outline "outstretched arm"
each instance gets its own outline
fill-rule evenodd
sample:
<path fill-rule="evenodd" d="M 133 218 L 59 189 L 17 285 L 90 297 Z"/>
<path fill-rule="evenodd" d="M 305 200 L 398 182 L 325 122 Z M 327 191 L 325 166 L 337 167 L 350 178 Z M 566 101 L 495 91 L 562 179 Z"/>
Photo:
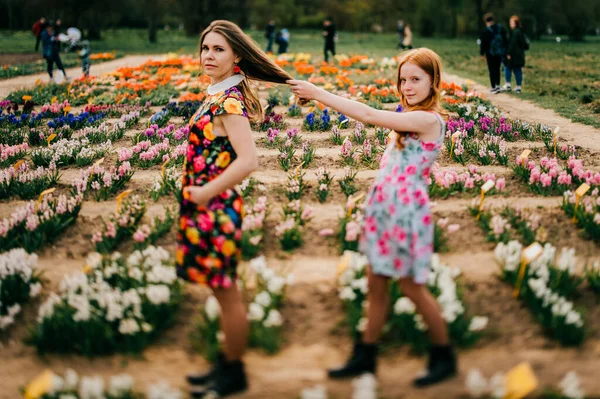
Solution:
<path fill-rule="evenodd" d="M 415 132 L 418 134 L 425 134 L 431 132 L 432 126 L 438 123 L 437 119 L 433 114 L 423 111 L 419 111 L 400 113 L 382 110 L 377 110 L 362 103 L 341 97 L 319 88 L 308 82 L 297 80 L 288 80 L 287 83 L 291 85 L 293 91 L 297 97 L 309 100 L 313 99 L 322 103 L 353 119 L 360 121 L 364 123 L 378 126 L 401 132 Z"/>

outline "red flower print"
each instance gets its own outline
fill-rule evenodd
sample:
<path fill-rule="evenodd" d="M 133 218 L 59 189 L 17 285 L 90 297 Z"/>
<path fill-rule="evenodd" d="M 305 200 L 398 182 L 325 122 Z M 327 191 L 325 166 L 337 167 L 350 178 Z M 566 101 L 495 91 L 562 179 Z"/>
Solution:
<path fill-rule="evenodd" d="M 401 269 L 403 266 L 403 262 L 400 258 L 396 258 L 395 260 L 394 258 L 394 268 L 397 270 Z"/>
<path fill-rule="evenodd" d="M 396 226 L 393 227 L 392 234 L 395 239 L 401 242 L 403 242 L 407 239 L 407 235 L 406 231 L 402 228 L 396 225 Z"/>
<path fill-rule="evenodd" d="M 430 173 L 430 168 L 426 167 L 428 168 L 425 168 L 422 172 L 422 177 L 425 178 L 429 177 Z"/>
<path fill-rule="evenodd" d="M 197 173 L 201 171 L 205 168 L 206 164 L 204 157 L 200 156 L 196 156 L 193 161 L 194 171 Z"/>
<path fill-rule="evenodd" d="M 373 216 L 370 216 L 365 219 L 365 229 L 366 231 L 371 233 L 375 233 L 377 230 L 375 219 Z"/>
<path fill-rule="evenodd" d="M 435 150 L 436 146 L 436 143 L 434 142 L 428 142 L 424 141 L 420 144 L 422 144 L 423 149 L 427 151 L 431 151 Z"/>
<path fill-rule="evenodd" d="M 209 123 L 211 118 L 210 115 L 205 115 L 201 117 L 196 124 L 196 127 L 200 130 L 202 131 L 207 123 Z"/>
<path fill-rule="evenodd" d="M 425 215 L 423 218 L 423 224 L 428 225 L 432 224 L 431 223 L 431 215 Z"/>
<path fill-rule="evenodd" d="M 213 230 L 214 224 L 213 218 L 208 214 L 206 213 L 203 213 L 199 214 L 196 220 L 199 229 L 204 232 L 208 232 L 212 230 Z"/>
<path fill-rule="evenodd" d="M 405 169 L 405 173 L 409 175 L 414 175 L 417 171 L 417 167 L 415 165 L 411 164 L 412 165 L 408 165 Z"/>
<path fill-rule="evenodd" d="M 411 198 L 408 196 L 404 196 L 402 199 L 403 206 L 404 205 L 409 205 L 411 202 Z"/>

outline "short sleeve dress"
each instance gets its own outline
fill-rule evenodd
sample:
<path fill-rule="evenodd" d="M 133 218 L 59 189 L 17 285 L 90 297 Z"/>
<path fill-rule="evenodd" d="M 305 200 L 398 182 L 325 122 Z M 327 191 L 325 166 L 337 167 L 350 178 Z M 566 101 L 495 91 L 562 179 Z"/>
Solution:
<path fill-rule="evenodd" d="M 427 283 L 433 249 L 433 237 L 434 227 L 429 205 L 428 188 L 428 179 L 431 167 L 435 161 L 442 146 L 445 134 L 445 123 L 441 116 L 436 113 L 442 127 L 440 136 L 435 142 L 421 141 L 416 134 L 409 134 L 405 139 L 405 146 L 402 150 L 398 148 L 395 141 L 391 142 L 382 157 L 379 171 L 366 199 L 363 230 L 359 242 L 359 249 L 367 258 L 374 274 L 397 278 L 411 277 L 415 283 L 423 284 Z"/>
<path fill-rule="evenodd" d="M 179 276 L 189 281 L 207 285 L 213 288 L 228 288 L 235 282 L 237 275 L 236 270 L 241 253 L 243 202 L 241 195 L 234 189 L 229 189 L 210 200 L 206 207 L 201 207 L 185 199 L 181 201 L 176 256 L 177 270 Z M 248 116 L 244 103 L 244 99 L 238 88 L 235 86 L 213 95 L 209 95 L 190 121 L 190 132 L 187 152 L 184 164 L 182 187 L 203 185 L 219 176 L 236 158 L 236 153 L 227 136 L 216 136 L 213 132 L 214 117 L 224 114 L 232 114 Z"/>

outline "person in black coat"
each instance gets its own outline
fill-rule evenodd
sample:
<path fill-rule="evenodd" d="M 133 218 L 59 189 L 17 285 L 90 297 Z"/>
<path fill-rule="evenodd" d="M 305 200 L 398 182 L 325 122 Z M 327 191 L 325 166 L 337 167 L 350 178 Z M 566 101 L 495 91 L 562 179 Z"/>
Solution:
<path fill-rule="evenodd" d="M 500 68 L 502 60 L 506 53 L 507 43 L 507 37 L 505 29 L 500 25 L 496 23 L 492 13 L 486 13 L 483 18 L 487 28 L 480 34 L 480 54 L 487 62 L 489 72 L 491 87 L 491 92 L 495 94 L 500 92 Z"/>
<path fill-rule="evenodd" d="M 328 54 L 330 51 L 334 57 L 335 55 L 335 40 L 336 30 L 335 25 L 331 17 L 327 17 L 323 25 L 323 36 L 325 41 L 324 46 L 324 58 L 325 62 L 328 62 Z"/>
<path fill-rule="evenodd" d="M 521 93 L 522 78 L 523 80 L 522 69 L 525 64 L 525 51 L 529 47 L 527 39 L 523 33 L 521 23 L 519 17 L 513 14 L 509 22 L 511 30 L 509 36 L 505 64 L 505 77 L 506 83 L 502 90 L 511 91 L 511 79 L 513 72 L 516 80 L 516 86 L 515 90 L 517 93 Z"/>
<path fill-rule="evenodd" d="M 265 38 L 266 36 L 268 42 L 267 45 L 265 52 L 272 52 L 272 48 L 275 37 L 275 22 L 274 20 L 270 20 L 265 29 Z"/>

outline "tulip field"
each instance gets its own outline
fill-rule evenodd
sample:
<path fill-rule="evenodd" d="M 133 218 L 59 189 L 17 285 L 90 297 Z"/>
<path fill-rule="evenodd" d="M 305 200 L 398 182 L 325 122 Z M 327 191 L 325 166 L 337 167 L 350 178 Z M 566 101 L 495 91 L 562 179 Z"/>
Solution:
<path fill-rule="evenodd" d="M 444 80 L 443 107 L 450 113 L 443 150 L 429 175 L 433 216 L 436 252 L 428 285 L 440 304 L 459 357 L 460 374 L 450 381 L 418 392 L 410 381 L 423 366 L 429 342 L 427 328 L 412 302 L 392 285 L 390 315 L 382 340 L 377 381 L 368 375 L 353 382 L 328 381 L 324 370 L 345 361 L 354 339 L 365 329 L 366 261 L 356 250 L 363 220 L 363 202 L 393 132 L 355 121 L 318 103 L 299 105 L 287 85 L 254 84 L 266 111 L 264 118 L 251 124 L 261 167 L 237 187 L 245 201 L 240 279 L 251 325 L 249 350 L 245 360 L 251 386 L 243 398 L 416 398 L 513 397 L 510 369 L 525 361 L 532 369 L 537 382 L 529 398 L 599 398 L 600 316 L 600 150 L 590 135 L 578 138 L 576 127 L 560 128 L 530 114 L 517 118 L 498 106 L 479 85 L 448 77 Z M 184 376 L 209 366 L 224 340 L 219 327 L 220 308 L 208 289 L 178 280 L 174 267 L 182 166 L 187 152 L 188 122 L 204 98 L 209 79 L 202 74 L 197 56 L 173 56 L 62 84 L 42 83 L 14 90 L 0 104 L 0 398 L 187 398 Z M 309 53 L 280 55 L 275 61 L 292 75 L 380 109 L 401 112 L 395 81 L 398 59 L 338 54 L 333 64 L 321 64 Z"/>

